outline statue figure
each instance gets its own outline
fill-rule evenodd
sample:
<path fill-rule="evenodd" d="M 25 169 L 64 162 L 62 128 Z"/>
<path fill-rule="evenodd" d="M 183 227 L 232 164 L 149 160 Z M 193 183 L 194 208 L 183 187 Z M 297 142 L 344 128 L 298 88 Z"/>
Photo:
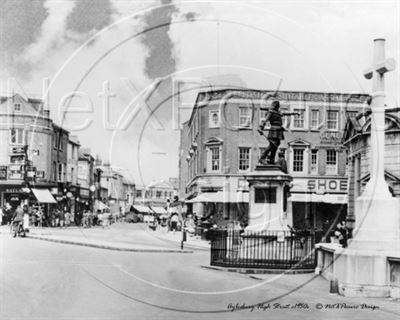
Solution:
<path fill-rule="evenodd" d="M 259 160 L 259 164 L 265 164 L 265 160 L 268 156 L 268 164 L 275 164 L 275 158 L 276 152 L 281 142 L 284 138 L 284 134 L 282 133 L 286 130 L 282 126 L 282 116 L 300 115 L 297 113 L 282 113 L 279 111 L 280 105 L 279 101 L 273 101 L 271 105 L 271 109 L 269 109 L 265 119 L 259 127 L 258 131 L 261 135 L 265 134 L 263 132 L 265 126 L 268 121 L 270 124 L 269 132 L 267 137 L 269 144 L 268 146 L 261 156 Z M 262 110 L 266 110 L 267 109 L 259 108 Z"/>

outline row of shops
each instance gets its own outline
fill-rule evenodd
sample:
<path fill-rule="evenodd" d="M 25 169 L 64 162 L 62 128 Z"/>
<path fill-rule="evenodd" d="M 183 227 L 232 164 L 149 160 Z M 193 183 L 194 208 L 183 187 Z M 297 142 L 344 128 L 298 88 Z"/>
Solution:
<path fill-rule="evenodd" d="M 0 186 L 0 200 L 1 206 L 5 212 L 9 212 L 13 213 L 18 206 L 22 204 L 27 204 L 29 208 L 40 206 L 45 215 L 46 215 L 53 210 L 59 209 L 72 214 L 90 209 L 92 200 L 89 193 L 81 192 L 80 187 L 74 187 L 66 188 L 62 185 L 55 185 L 45 184 L 26 186 L 23 184 L 4 184 Z"/>
<path fill-rule="evenodd" d="M 348 181 L 346 177 L 294 177 L 290 190 L 288 200 L 288 210 L 292 215 L 293 228 L 302 229 L 307 228 L 318 229 L 322 229 L 324 225 L 346 220 L 347 204 Z M 238 183 L 238 177 L 229 177 L 230 183 L 226 183 L 227 179 L 218 179 L 211 177 L 203 177 L 202 187 L 195 186 L 192 191 L 192 195 L 186 202 L 187 210 L 199 218 L 210 220 L 214 224 L 220 227 L 226 226 L 230 221 L 235 220 L 239 221 L 245 227 L 248 221 L 248 214 L 249 192 L 243 183 Z M 225 182 L 225 186 L 230 186 L 230 190 L 224 191 L 223 182 Z M 211 183 L 215 188 L 208 188 L 203 186 Z M 240 189 L 235 187 L 240 185 Z"/>

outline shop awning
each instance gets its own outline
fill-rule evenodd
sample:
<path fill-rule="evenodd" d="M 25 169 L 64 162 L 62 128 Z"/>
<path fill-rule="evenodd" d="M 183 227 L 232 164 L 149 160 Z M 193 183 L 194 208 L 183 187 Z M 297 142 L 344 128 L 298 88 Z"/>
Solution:
<path fill-rule="evenodd" d="M 147 214 L 151 213 L 151 209 L 149 207 L 140 205 L 134 205 L 133 208 L 140 213 L 144 213 Z"/>
<path fill-rule="evenodd" d="M 205 203 L 209 202 L 214 203 L 248 203 L 249 201 L 249 194 L 246 192 L 229 192 L 220 191 L 216 192 L 208 192 L 202 193 L 195 197 L 195 198 L 188 200 L 184 201 L 187 203 L 196 203 L 198 202 Z"/>
<path fill-rule="evenodd" d="M 346 194 L 314 194 L 296 193 L 292 193 L 290 198 L 289 199 L 293 202 L 312 202 L 339 204 L 346 204 L 348 200 L 348 198 Z"/>
<path fill-rule="evenodd" d="M 162 215 L 162 214 L 166 214 L 168 212 L 162 207 L 151 207 L 151 208 L 154 212 L 154 213 Z"/>
<path fill-rule="evenodd" d="M 39 203 L 57 203 L 57 202 L 49 191 L 48 189 L 35 189 L 33 188 L 31 189 L 36 198 Z"/>
<path fill-rule="evenodd" d="M 98 210 L 111 209 L 106 205 L 101 201 L 97 200 L 96 200 L 95 204 L 96 210 Z"/>

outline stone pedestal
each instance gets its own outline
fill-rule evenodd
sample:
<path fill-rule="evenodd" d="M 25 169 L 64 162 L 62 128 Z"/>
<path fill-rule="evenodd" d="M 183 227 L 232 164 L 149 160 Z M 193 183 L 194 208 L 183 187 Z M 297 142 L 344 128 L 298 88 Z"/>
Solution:
<path fill-rule="evenodd" d="M 292 226 L 292 215 L 291 208 L 288 204 L 287 194 L 289 189 L 289 184 L 292 180 L 291 176 L 281 171 L 279 166 L 275 165 L 264 165 L 257 166 L 253 172 L 247 174 L 246 179 L 249 184 L 249 224 L 245 231 L 289 231 L 288 225 Z"/>

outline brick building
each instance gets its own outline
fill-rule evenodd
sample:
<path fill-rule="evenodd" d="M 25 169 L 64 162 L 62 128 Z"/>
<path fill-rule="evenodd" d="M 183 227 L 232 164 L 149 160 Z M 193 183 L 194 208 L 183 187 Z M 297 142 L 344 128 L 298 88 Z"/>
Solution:
<path fill-rule="evenodd" d="M 298 112 L 300 116 L 284 119 L 285 140 L 281 142 L 280 150 L 285 152 L 289 172 L 293 177 L 293 186 L 291 190 L 290 204 L 293 209 L 293 222 L 295 227 L 321 227 L 325 220 L 345 219 L 346 214 L 347 192 L 348 186 L 346 172 L 346 151 L 341 142 L 342 133 L 348 117 L 361 111 L 368 96 L 333 93 L 283 91 L 277 93 L 275 98 L 269 98 L 273 92 L 256 90 L 228 89 L 203 92 L 199 93 L 189 120 L 183 124 L 179 159 L 180 177 L 180 196 L 194 202 L 191 209 L 199 216 L 211 216 L 221 226 L 230 220 L 240 220 L 247 222 L 248 190 L 244 175 L 255 168 L 260 154 L 268 144 L 267 140 L 256 131 L 267 112 L 259 107 L 268 108 L 273 99 L 280 100 L 282 112 Z M 207 198 L 204 202 L 196 202 L 197 197 Z"/>

